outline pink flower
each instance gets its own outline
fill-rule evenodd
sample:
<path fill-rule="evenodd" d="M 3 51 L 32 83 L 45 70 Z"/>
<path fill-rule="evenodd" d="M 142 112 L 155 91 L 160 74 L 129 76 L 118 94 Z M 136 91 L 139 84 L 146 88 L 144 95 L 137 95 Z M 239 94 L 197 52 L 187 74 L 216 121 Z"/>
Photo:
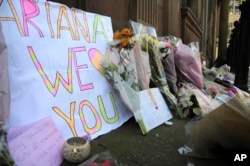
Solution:
<path fill-rule="evenodd" d="M 218 87 L 214 85 L 212 85 L 208 87 L 207 90 L 208 94 L 212 95 L 216 95 L 218 92 Z"/>
<path fill-rule="evenodd" d="M 239 93 L 238 92 L 236 88 L 233 87 L 229 89 L 231 90 L 228 90 L 235 94 Z"/>

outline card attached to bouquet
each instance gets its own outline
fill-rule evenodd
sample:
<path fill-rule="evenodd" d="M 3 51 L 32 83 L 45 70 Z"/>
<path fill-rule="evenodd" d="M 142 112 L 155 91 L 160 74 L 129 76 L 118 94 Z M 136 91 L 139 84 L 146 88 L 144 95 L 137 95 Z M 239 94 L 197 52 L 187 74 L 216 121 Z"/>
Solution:
<path fill-rule="evenodd" d="M 61 134 L 58 130 L 53 121 L 50 117 L 46 117 L 46 118 L 34 123 L 18 127 L 12 128 L 8 131 L 8 148 L 11 155 L 16 165 L 28 165 L 32 166 L 41 165 L 59 165 L 63 162 L 62 152 L 63 144 L 65 140 Z"/>
<path fill-rule="evenodd" d="M 152 88 L 148 90 L 147 89 L 139 92 L 140 94 L 140 110 L 135 112 L 134 115 L 136 119 L 139 124 L 143 134 L 147 133 L 151 130 L 161 125 L 167 121 L 173 118 L 173 117 L 161 93 L 159 89 L 160 88 Z"/>

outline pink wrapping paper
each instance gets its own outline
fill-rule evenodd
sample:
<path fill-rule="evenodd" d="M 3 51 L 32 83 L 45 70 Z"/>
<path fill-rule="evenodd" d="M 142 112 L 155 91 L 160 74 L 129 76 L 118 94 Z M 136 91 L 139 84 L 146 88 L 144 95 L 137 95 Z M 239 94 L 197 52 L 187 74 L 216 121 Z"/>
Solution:
<path fill-rule="evenodd" d="M 191 48 L 184 44 L 179 44 L 177 47 L 177 49 L 174 56 L 175 64 L 179 72 L 183 79 L 184 79 L 188 82 L 193 83 L 197 88 L 202 89 L 203 87 L 203 79 L 201 66 L 199 56 L 199 52 L 192 51 Z"/>

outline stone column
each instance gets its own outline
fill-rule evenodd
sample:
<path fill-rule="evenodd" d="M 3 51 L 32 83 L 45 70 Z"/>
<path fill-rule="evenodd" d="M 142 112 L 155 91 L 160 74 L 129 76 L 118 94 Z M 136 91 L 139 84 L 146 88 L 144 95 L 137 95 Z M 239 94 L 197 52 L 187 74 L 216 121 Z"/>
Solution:
<path fill-rule="evenodd" d="M 228 33 L 228 27 L 229 9 L 229 0 L 221 0 L 220 3 L 220 14 L 219 31 L 219 41 L 218 56 L 215 62 L 214 66 L 216 67 L 220 67 L 222 65 L 226 64 L 227 45 Z"/>

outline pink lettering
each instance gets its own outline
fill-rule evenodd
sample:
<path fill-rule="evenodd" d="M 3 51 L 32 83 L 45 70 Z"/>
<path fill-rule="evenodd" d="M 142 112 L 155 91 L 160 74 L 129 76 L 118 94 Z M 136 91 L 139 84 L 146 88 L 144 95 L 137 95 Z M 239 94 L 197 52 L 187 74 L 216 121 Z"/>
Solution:
<path fill-rule="evenodd" d="M 32 18 L 38 16 L 40 11 L 36 4 L 35 4 L 33 0 L 21 0 L 20 3 L 21 1 L 21 5 L 23 16 L 23 23 L 25 36 L 29 36 L 28 23 L 30 23 L 39 33 L 40 37 L 44 37 L 43 33 L 42 32 L 37 25 L 30 20 L 30 18 Z"/>
<path fill-rule="evenodd" d="M 71 48 L 70 50 L 72 53 L 74 57 L 74 61 L 75 69 L 78 81 L 79 86 L 81 91 L 85 90 L 92 89 L 94 88 L 93 83 L 90 83 L 83 85 L 80 78 L 80 71 L 81 69 L 85 69 L 89 67 L 88 66 L 87 64 L 78 65 L 76 52 L 79 52 L 86 51 L 85 47 L 80 47 L 76 48 Z"/>

